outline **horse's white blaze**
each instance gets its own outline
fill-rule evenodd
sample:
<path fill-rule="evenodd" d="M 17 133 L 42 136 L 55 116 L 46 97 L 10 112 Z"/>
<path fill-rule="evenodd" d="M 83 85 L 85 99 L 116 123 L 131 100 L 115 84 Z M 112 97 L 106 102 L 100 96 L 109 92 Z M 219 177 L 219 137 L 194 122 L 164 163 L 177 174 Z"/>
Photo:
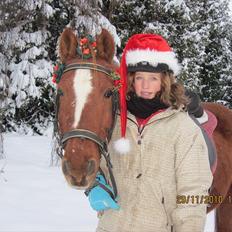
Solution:
<path fill-rule="evenodd" d="M 78 126 L 82 112 L 87 101 L 87 99 L 92 90 L 93 86 L 92 85 L 92 80 L 91 71 L 89 70 L 79 69 L 75 71 L 74 83 L 73 86 L 76 100 L 75 101 L 75 111 L 73 127 L 75 128 Z"/>

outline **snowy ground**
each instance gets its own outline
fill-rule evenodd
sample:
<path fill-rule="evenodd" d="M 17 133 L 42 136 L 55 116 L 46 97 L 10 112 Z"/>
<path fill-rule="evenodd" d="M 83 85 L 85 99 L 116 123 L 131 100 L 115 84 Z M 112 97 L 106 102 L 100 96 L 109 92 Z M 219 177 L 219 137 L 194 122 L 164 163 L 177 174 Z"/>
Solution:
<path fill-rule="evenodd" d="M 0 232 L 78 232 L 89 232 L 94 231 L 97 223 L 96 213 L 90 207 L 87 200 L 82 191 L 78 191 L 68 186 L 65 181 L 62 173 L 60 167 L 50 167 L 51 140 L 49 136 L 22 136 L 9 134 L 5 135 L 4 144 L 5 153 L 7 158 L 0 161 Z M 205 232 L 213 232 L 213 214 L 208 216 Z"/>

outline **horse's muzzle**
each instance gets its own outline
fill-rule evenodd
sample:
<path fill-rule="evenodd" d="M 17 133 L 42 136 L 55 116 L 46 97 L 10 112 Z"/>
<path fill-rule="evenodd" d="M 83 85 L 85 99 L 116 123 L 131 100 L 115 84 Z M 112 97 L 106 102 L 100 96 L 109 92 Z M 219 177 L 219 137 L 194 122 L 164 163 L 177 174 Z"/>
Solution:
<path fill-rule="evenodd" d="M 92 178 L 92 176 L 95 172 L 96 165 L 96 161 L 92 160 L 87 161 L 86 166 L 84 170 L 78 170 L 77 168 L 73 168 L 71 163 L 69 161 L 65 160 L 63 160 L 62 165 L 62 169 L 67 181 L 68 181 L 69 184 L 74 187 L 82 187 L 86 188 L 87 187 L 91 184 L 93 176 Z"/>

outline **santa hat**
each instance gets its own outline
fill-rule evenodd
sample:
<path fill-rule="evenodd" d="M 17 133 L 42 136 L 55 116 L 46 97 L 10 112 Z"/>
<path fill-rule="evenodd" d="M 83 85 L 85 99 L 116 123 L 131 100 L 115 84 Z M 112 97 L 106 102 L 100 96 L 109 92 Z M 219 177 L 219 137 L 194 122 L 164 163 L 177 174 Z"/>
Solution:
<path fill-rule="evenodd" d="M 144 71 L 149 72 L 161 72 L 166 71 L 171 72 L 175 75 L 179 74 L 181 67 L 179 64 L 174 52 L 172 50 L 165 39 L 159 35 L 155 34 L 134 34 L 128 41 L 124 49 L 122 56 L 120 67 L 120 81 L 121 85 L 120 92 L 120 109 L 121 131 L 121 139 L 115 142 L 115 149 L 120 153 L 127 153 L 129 150 L 129 140 L 125 138 L 126 131 L 127 115 L 126 97 L 127 87 L 127 76 L 128 72 Z"/>

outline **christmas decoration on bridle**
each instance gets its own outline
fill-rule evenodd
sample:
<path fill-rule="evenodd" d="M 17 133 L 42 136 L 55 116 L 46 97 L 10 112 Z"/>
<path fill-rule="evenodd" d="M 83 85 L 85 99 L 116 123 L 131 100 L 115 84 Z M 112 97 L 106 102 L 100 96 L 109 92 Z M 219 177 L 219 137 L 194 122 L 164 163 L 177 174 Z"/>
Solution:
<path fill-rule="evenodd" d="M 92 36 L 88 34 L 86 37 L 84 37 L 82 36 L 80 40 L 78 42 L 77 49 L 76 47 L 77 55 L 82 59 L 87 59 L 94 58 L 97 52 L 97 44 L 95 40 Z M 56 84 L 58 84 L 60 81 L 64 71 L 66 71 L 65 68 L 68 68 L 62 63 L 57 63 L 53 68 L 52 82 Z M 112 79 L 114 82 L 114 86 L 113 91 L 119 91 L 119 90 L 121 87 L 121 83 L 120 79 L 119 70 L 118 70 L 107 74 L 112 78 Z"/>
<path fill-rule="evenodd" d="M 97 51 L 96 47 L 97 45 L 95 39 L 90 35 L 85 36 L 87 37 L 82 37 L 79 41 L 77 48 L 77 54 L 83 59 L 88 59 L 93 57 L 93 53 L 95 55 Z"/>
<path fill-rule="evenodd" d="M 59 83 L 62 76 L 63 72 L 65 68 L 65 65 L 61 63 L 57 63 L 53 68 L 52 82 L 57 84 L 58 83 Z"/>
<path fill-rule="evenodd" d="M 92 36 L 88 34 L 86 37 L 84 37 L 82 36 L 78 43 L 77 50 L 76 48 L 77 54 L 81 59 L 89 59 L 93 57 L 93 55 L 96 55 L 97 51 L 96 46 L 97 48 L 97 44 L 95 40 Z M 65 69 L 65 65 L 61 63 L 59 63 L 55 65 L 53 69 L 52 82 L 57 84 L 58 83 L 59 83 L 63 73 Z"/>

